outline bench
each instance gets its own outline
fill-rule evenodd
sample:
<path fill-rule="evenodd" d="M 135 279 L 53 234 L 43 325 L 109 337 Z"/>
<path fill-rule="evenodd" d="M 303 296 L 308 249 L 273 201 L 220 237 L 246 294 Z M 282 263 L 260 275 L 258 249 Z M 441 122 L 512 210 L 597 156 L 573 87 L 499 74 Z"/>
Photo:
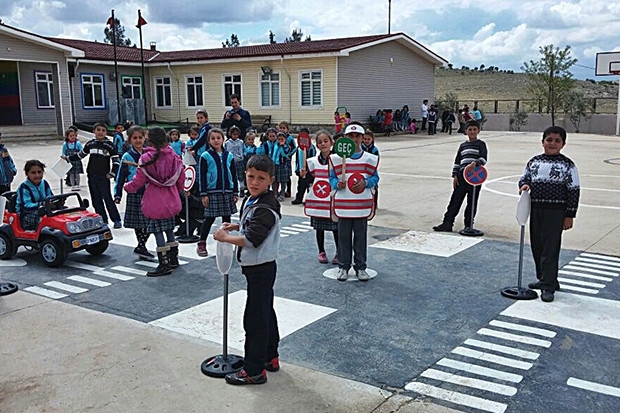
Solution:
<path fill-rule="evenodd" d="M 272 119 L 272 115 L 251 115 L 252 121 L 252 127 L 258 131 L 259 132 L 266 132 L 271 126 Z"/>

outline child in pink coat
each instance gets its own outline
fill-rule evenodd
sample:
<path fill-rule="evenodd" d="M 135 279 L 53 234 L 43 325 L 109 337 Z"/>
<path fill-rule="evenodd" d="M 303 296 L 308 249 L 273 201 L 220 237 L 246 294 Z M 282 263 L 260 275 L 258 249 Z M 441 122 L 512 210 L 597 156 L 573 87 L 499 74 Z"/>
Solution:
<path fill-rule="evenodd" d="M 159 127 L 153 127 L 147 131 L 147 140 L 151 146 L 144 149 L 139 161 L 139 167 L 133 179 L 124 185 L 125 192 L 134 193 L 146 186 L 141 203 L 143 213 L 147 220 L 147 232 L 154 234 L 157 243 L 158 267 L 152 271 L 147 272 L 147 276 L 159 276 L 171 274 L 173 268 L 178 268 L 178 242 L 176 242 L 174 232 L 175 218 L 181 209 L 180 193 L 183 189 L 184 177 L 182 161 L 168 144 L 168 140 L 165 130 Z"/>

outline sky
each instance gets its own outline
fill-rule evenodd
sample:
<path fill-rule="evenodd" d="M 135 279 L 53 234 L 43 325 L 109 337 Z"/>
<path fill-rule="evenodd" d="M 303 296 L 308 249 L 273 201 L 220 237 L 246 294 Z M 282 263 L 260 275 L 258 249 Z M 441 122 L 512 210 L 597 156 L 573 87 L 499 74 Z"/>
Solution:
<path fill-rule="evenodd" d="M 145 49 L 153 40 L 161 51 L 209 48 L 217 48 L 234 33 L 243 45 L 267 44 L 269 30 L 274 31 L 276 42 L 282 42 L 296 28 L 314 40 L 388 33 L 388 0 L 212 0 L 202 1 L 174 0 L 145 1 L 137 0 L 0 0 L 0 18 L 6 24 L 42 35 L 49 36 L 103 41 L 105 24 L 113 9 L 126 30 L 125 35 L 139 45 L 139 35 L 136 26 L 138 8 L 148 23 L 142 30 Z M 520 71 L 524 62 L 540 60 L 539 47 L 550 44 L 563 48 L 570 44 L 573 56 L 579 60 L 571 72 L 578 79 L 617 80 L 612 78 L 594 77 L 596 52 L 620 51 L 620 0 L 574 0 L 558 1 L 536 0 L 445 0 L 437 1 L 391 0 L 391 33 L 404 32 L 457 67 L 497 66 L 501 69 Z"/>

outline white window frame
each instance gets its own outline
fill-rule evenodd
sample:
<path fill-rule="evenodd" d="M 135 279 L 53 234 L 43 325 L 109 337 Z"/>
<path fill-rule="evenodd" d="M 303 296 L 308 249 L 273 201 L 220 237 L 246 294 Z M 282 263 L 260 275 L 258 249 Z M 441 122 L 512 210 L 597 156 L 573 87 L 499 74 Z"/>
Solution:
<path fill-rule="evenodd" d="M 230 107 L 230 103 L 226 101 L 226 85 L 229 83 L 233 85 L 233 89 L 231 94 L 238 94 L 240 97 L 240 102 L 243 102 L 243 96 L 242 92 L 243 88 L 242 83 L 243 85 L 243 78 L 242 73 L 222 73 L 222 101 L 224 107 Z M 237 82 L 233 81 L 235 76 L 239 76 L 240 80 Z M 239 92 L 235 91 L 235 85 L 239 86 Z M 228 76 L 232 79 L 228 83 L 226 79 Z"/>
<path fill-rule="evenodd" d="M 121 82 L 121 87 L 123 90 L 125 86 L 131 86 L 131 99 L 143 99 L 144 94 L 143 91 L 143 87 L 142 76 L 123 75 Z M 137 98 L 134 91 L 137 86 L 139 91 L 139 95 Z M 133 82 L 138 79 L 139 83 L 137 85 Z M 126 83 L 129 79 L 129 81 L 126 85 Z"/>
<path fill-rule="evenodd" d="M 172 101 L 172 80 L 171 76 L 157 76 L 153 78 L 154 86 L 154 103 L 156 108 L 173 108 Z M 162 96 L 163 105 L 159 105 L 158 92 L 158 88 L 162 87 L 163 98 Z M 169 89 L 169 104 L 165 101 L 166 99 L 165 89 Z M 168 83 L 163 82 L 168 79 Z M 163 83 L 158 84 L 159 80 Z"/>
<path fill-rule="evenodd" d="M 205 90 L 204 76 L 201 74 L 186 74 L 185 77 L 186 106 L 188 108 L 200 108 L 204 107 L 204 88 Z M 188 100 L 190 96 L 189 91 L 192 87 L 194 91 L 194 97 L 195 101 L 193 105 L 189 103 L 192 103 Z M 200 83 L 195 82 L 197 78 L 200 78 Z M 198 87 L 201 90 L 198 94 Z"/>
<path fill-rule="evenodd" d="M 299 84 L 299 107 L 302 109 L 322 109 L 324 100 L 323 89 L 323 80 L 324 78 L 322 69 L 307 69 L 303 70 L 299 70 L 298 74 Z M 312 95 L 312 85 L 318 81 L 312 79 L 312 73 L 320 73 L 321 78 L 319 82 L 320 82 L 320 103 L 316 104 L 313 100 Z M 303 98 L 302 91 L 304 82 L 310 82 L 311 90 L 311 100 L 310 105 L 303 105 Z M 309 74 L 310 79 L 303 79 L 304 74 Z"/>
<path fill-rule="evenodd" d="M 271 108 L 276 109 L 281 107 L 281 100 L 282 96 L 281 91 L 281 81 L 282 79 L 281 72 L 272 72 L 268 74 L 264 74 L 262 71 L 258 73 L 259 104 L 261 108 Z M 269 84 L 269 105 L 263 105 L 263 88 L 262 90 L 263 83 Z M 277 84 L 278 92 L 278 104 L 273 104 L 272 85 Z M 278 75 L 278 80 L 276 81 L 272 80 L 271 77 L 273 75 Z M 269 76 L 269 80 L 262 79 L 265 76 Z"/>
<path fill-rule="evenodd" d="M 55 108 L 54 93 L 54 87 L 53 76 L 52 72 L 42 71 L 35 71 L 35 84 L 37 103 L 37 109 L 51 109 Z M 43 91 L 46 95 L 47 101 L 50 104 L 46 105 L 42 104 L 42 101 L 44 101 L 43 96 L 39 93 Z M 46 90 L 42 91 L 39 88 L 40 84 L 44 86 Z"/>
<path fill-rule="evenodd" d="M 106 109 L 105 77 L 104 74 L 96 73 L 81 73 L 80 76 L 82 95 L 82 107 L 87 110 L 92 109 Z M 91 85 L 92 91 L 91 89 L 93 105 L 89 106 L 86 105 L 86 96 L 85 85 Z M 101 105 L 97 105 L 95 98 L 96 94 L 95 88 L 101 88 Z M 101 81 L 97 83 L 93 80 L 98 77 Z"/>

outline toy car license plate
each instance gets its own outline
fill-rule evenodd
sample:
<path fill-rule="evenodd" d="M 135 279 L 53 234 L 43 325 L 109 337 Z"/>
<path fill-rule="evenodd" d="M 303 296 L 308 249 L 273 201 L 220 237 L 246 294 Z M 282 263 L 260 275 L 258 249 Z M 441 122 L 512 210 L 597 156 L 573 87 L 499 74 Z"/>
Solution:
<path fill-rule="evenodd" d="M 91 235 L 93 236 L 88 236 L 85 241 L 86 246 L 87 245 L 90 245 L 95 244 L 99 242 L 99 235 Z"/>

